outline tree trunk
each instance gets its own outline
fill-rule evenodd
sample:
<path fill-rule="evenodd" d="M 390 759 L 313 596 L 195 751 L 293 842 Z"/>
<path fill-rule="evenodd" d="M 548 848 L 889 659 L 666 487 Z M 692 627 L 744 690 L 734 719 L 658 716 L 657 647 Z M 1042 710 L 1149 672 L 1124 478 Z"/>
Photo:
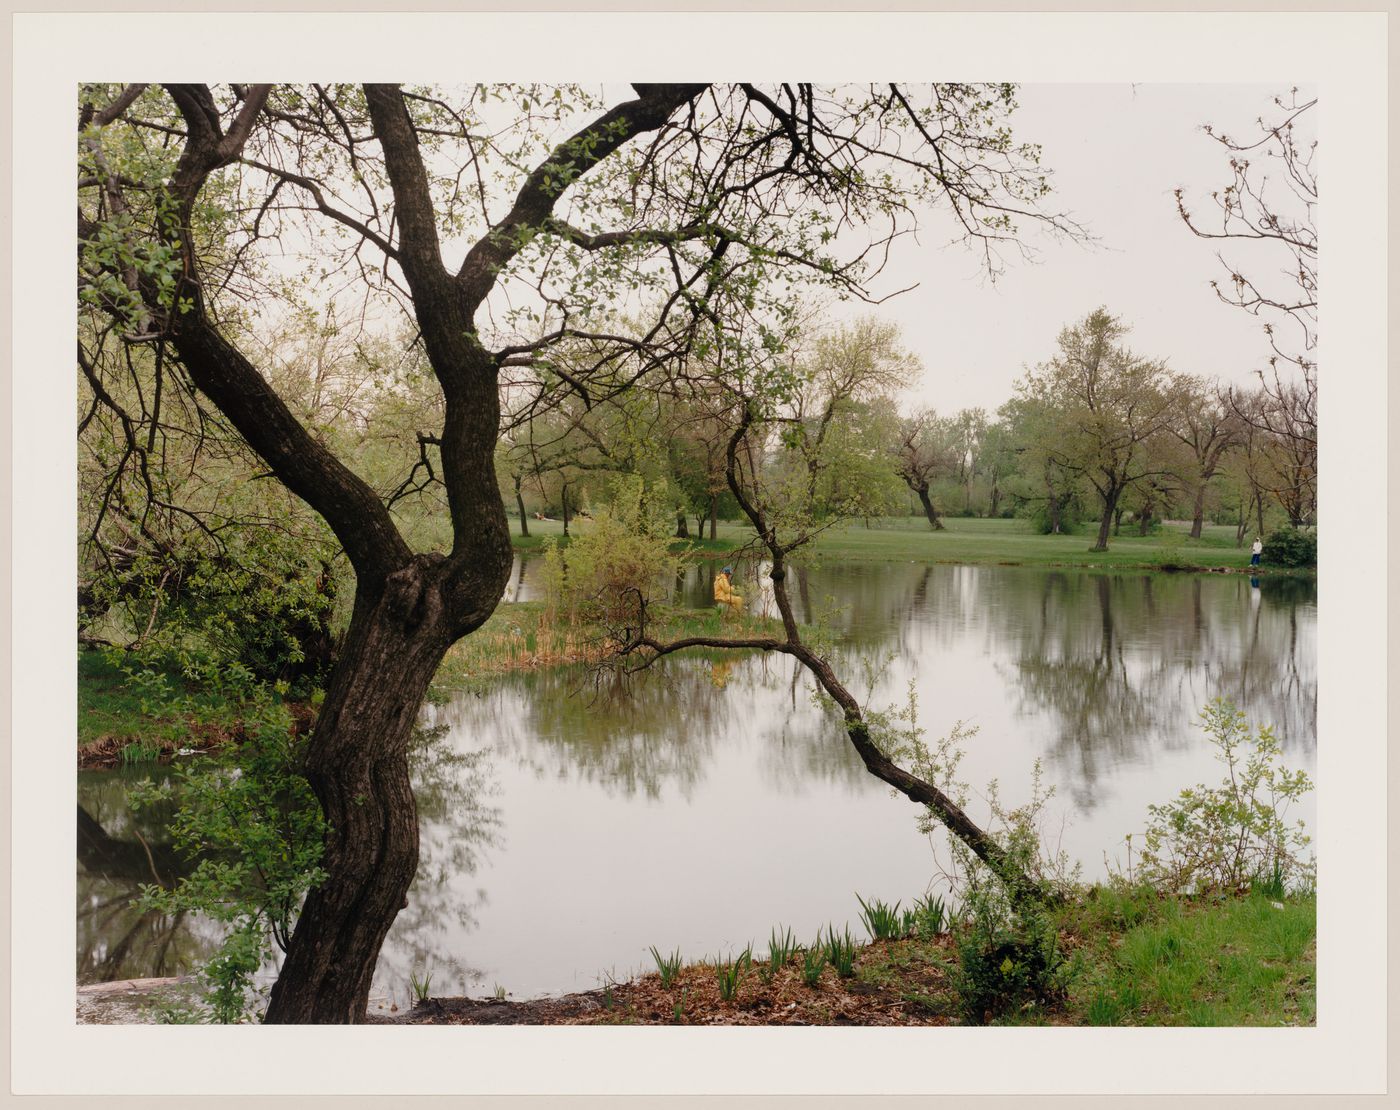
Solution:
<path fill-rule="evenodd" d="M 1095 545 L 1089 550 L 1093 551 L 1107 551 L 1110 528 L 1113 524 L 1118 511 L 1117 504 L 1119 495 L 1116 490 L 1111 496 L 1106 496 L 1098 534 Z"/>
<path fill-rule="evenodd" d="M 521 535 L 525 537 L 529 536 L 526 511 L 521 490 L 521 481 L 519 477 L 516 477 L 514 487 L 519 516 Z"/>
<path fill-rule="evenodd" d="M 1257 533 L 1261 538 L 1264 534 L 1264 498 L 1261 490 L 1255 489 L 1255 503 L 1257 514 Z"/>
<path fill-rule="evenodd" d="M 709 538 L 712 542 L 717 539 L 717 497 L 712 494 L 709 500 Z"/>
<path fill-rule="evenodd" d="M 1204 502 L 1206 485 L 1203 481 L 1197 491 L 1194 506 L 1192 526 L 1189 535 L 1191 539 L 1200 539 L 1202 534 L 1204 511 Z"/>
<path fill-rule="evenodd" d="M 683 510 L 676 513 L 676 525 L 675 538 L 689 538 L 688 523 L 687 516 Z"/>
<path fill-rule="evenodd" d="M 696 538 L 703 540 L 705 528 L 705 514 L 702 512 L 697 512 L 697 517 Z"/>
<path fill-rule="evenodd" d="M 1121 534 L 1121 520 L 1123 513 L 1123 509 L 1114 509 L 1113 516 L 1113 535 L 1117 536 Z"/>
<path fill-rule="evenodd" d="M 569 536 L 569 524 L 570 520 L 568 496 L 568 485 L 564 484 L 561 488 L 561 502 L 563 526 L 563 536 Z"/>
<path fill-rule="evenodd" d="M 996 518 L 998 513 L 999 503 L 1001 498 L 1001 494 L 998 486 L 993 482 L 990 494 L 989 518 Z"/>
<path fill-rule="evenodd" d="M 1061 513 L 1062 509 L 1060 496 L 1052 493 L 1046 501 L 1050 516 L 1051 534 L 1060 534 L 1062 530 Z"/>
<path fill-rule="evenodd" d="M 419 861 L 417 812 L 408 774 L 407 752 L 417 714 L 432 677 L 453 639 L 440 579 L 441 558 L 420 556 L 390 576 L 378 599 L 360 597 L 306 754 L 306 774 L 330 827 L 322 863 L 329 877 L 307 895 L 264 1019 L 268 1023 L 357 1024 L 365 1019 L 371 980 L 383 940 L 405 901 Z"/>
<path fill-rule="evenodd" d="M 915 490 L 920 500 L 932 530 L 944 530 L 944 526 L 941 521 L 938 513 L 929 496 L 928 487 L 924 486 Z"/>
<path fill-rule="evenodd" d="M 1142 511 L 1138 515 L 1139 536 L 1147 536 L 1153 520 L 1153 509 L 1149 506 L 1145 506 Z"/>

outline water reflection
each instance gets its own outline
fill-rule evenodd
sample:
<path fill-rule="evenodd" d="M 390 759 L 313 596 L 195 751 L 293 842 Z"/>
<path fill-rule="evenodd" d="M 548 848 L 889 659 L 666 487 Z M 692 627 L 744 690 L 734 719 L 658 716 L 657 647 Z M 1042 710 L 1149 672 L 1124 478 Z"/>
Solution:
<path fill-rule="evenodd" d="M 594 986 L 600 973 L 642 967 L 650 944 L 696 956 L 763 937 L 776 921 L 804 931 L 852 917 L 854 892 L 904 900 L 924 890 L 934 872 L 928 844 L 914 832 L 913 809 L 865 773 L 834 719 L 816 703 L 804 674 L 787 657 L 715 653 L 665 660 L 640 680 L 597 683 L 577 669 L 514 674 L 423 713 L 435 733 L 414 756 L 423 840 L 421 872 L 385 947 L 375 984 L 404 1002 L 409 973 L 432 970 L 435 989 L 480 990 L 499 982 L 518 995 Z M 926 732 L 942 736 L 960 719 L 978 727 L 960 771 L 974 787 L 996 778 L 1007 801 L 1019 803 L 1037 758 L 1057 791 L 1066 848 L 1096 874 L 1105 850 L 1142 825 L 1147 805 L 1220 773 L 1194 717 L 1210 697 L 1229 696 L 1257 722 L 1274 724 L 1291 766 L 1315 770 L 1316 587 L 1306 580 L 1220 576 L 1162 576 L 892 563 L 801 568 L 794 576 L 798 618 L 831 630 L 833 661 L 864 700 L 879 708 L 905 703 L 912 685 Z M 121 774 L 82 775 L 79 962 L 81 975 L 154 974 L 197 960 L 214 942 L 211 927 L 196 921 L 140 920 L 120 904 L 139 882 L 178 874 L 156 815 L 126 813 Z M 682 603 L 708 605 L 714 566 L 687 567 L 675 587 Z M 762 600 L 763 567 L 740 566 L 746 595 Z M 512 582 L 528 596 L 532 564 L 521 564 Z"/>

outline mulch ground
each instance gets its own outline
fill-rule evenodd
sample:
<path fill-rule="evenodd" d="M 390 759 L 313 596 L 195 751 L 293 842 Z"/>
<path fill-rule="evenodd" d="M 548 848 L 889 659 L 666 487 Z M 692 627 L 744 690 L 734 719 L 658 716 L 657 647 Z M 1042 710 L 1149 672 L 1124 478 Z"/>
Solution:
<path fill-rule="evenodd" d="M 958 1024 L 957 1015 L 950 1009 L 952 994 L 945 965 L 935 954 L 947 941 L 914 947 L 875 942 L 861 950 L 855 977 L 842 979 L 828 965 L 815 986 L 804 985 L 799 968 L 793 962 L 770 975 L 765 964 L 754 963 L 731 1001 L 721 999 L 714 968 L 704 965 L 684 967 L 668 988 L 663 988 L 656 973 L 595 991 L 521 1001 L 465 998 L 431 998 L 399 1015 L 371 1017 L 371 1022 L 393 1024 L 566 1025 L 633 1024 L 637 1025 L 742 1026 L 918 1026 Z M 897 975 L 881 973 L 897 962 Z"/>

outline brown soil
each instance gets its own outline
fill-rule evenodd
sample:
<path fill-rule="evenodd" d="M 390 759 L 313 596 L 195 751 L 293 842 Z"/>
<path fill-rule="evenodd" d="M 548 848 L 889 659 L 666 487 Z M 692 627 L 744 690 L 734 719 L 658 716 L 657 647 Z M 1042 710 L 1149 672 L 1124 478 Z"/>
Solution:
<path fill-rule="evenodd" d="M 914 1026 L 958 1024 L 957 1016 L 945 1006 L 951 995 L 945 962 L 937 952 L 952 942 L 942 937 L 938 943 L 874 942 L 859 951 L 855 977 L 841 980 L 828 965 L 815 986 L 806 986 L 794 962 L 769 976 L 766 965 L 756 962 L 740 984 L 734 1000 L 722 1001 L 713 966 L 698 965 L 682 968 L 669 988 L 662 988 L 659 975 L 653 973 L 599 990 L 523 1001 L 462 998 L 429 999 L 396 1016 L 371 1016 L 371 1022 L 397 1024 L 584 1025 L 614 1024 L 716 1026 L 796 1025 L 801 1026 Z"/>

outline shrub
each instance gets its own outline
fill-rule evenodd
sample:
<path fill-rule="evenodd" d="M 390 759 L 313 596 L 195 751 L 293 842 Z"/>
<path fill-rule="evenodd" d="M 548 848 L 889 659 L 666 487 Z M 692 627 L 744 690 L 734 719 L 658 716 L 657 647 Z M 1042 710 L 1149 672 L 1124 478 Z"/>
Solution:
<path fill-rule="evenodd" d="M 1049 1001 L 1063 995 L 1065 963 L 1059 951 L 1057 932 L 1047 913 L 1021 912 L 1010 927 L 1001 926 L 977 911 L 974 897 L 974 916 L 958 937 L 959 963 L 952 979 L 965 1020 L 979 1025 L 1024 1003 Z"/>
<path fill-rule="evenodd" d="M 599 625 L 616 635 L 637 628 L 641 602 L 652 603 L 663 583 L 674 581 L 679 558 L 670 552 L 670 522 L 666 516 L 665 490 L 648 489 L 639 477 L 627 476 L 618 481 L 612 503 L 594 515 L 591 525 L 573 538 L 567 547 L 549 541 L 546 546 L 543 586 L 551 618 Z"/>
<path fill-rule="evenodd" d="M 1270 534 L 1264 543 L 1261 561 L 1269 565 L 1284 567 L 1302 567 L 1315 566 L 1317 562 L 1317 542 L 1315 532 L 1292 528 L 1281 528 Z"/>
<path fill-rule="evenodd" d="M 1041 900 L 1011 889 L 959 839 L 947 833 L 951 863 L 946 876 L 959 901 L 958 920 L 954 924 L 960 963 L 953 979 L 966 1020 L 980 1023 L 1028 1000 L 1048 1001 L 1063 994 L 1066 965 L 1060 954 L 1056 926 Z M 1039 760 L 1033 767 L 1030 799 L 1021 807 L 1009 809 L 1002 803 L 995 780 L 985 788 L 992 820 L 985 826 L 1003 848 L 1013 869 L 1028 877 L 1045 897 L 1054 899 L 1067 894 L 1078 884 L 1079 870 L 1063 851 L 1047 852 L 1039 829 L 1054 788 L 1045 788 Z M 904 709 L 870 714 L 879 743 L 889 756 L 940 788 L 960 806 L 967 807 L 968 787 L 956 777 L 963 754 L 962 741 L 976 733 L 960 724 L 930 747 L 918 723 L 917 700 L 912 686 Z M 932 810 L 920 816 L 920 832 L 945 831 Z"/>
<path fill-rule="evenodd" d="M 1267 725 L 1252 733 L 1244 714 L 1225 699 L 1216 699 L 1201 712 L 1202 724 L 1228 774 L 1218 787 L 1199 785 L 1183 790 L 1173 802 L 1148 807 L 1149 821 L 1139 862 L 1139 878 L 1172 891 L 1237 891 L 1264 880 L 1277 887 L 1310 885 L 1315 875 L 1315 860 L 1301 857 L 1310 840 L 1301 821 L 1290 824 L 1285 818 L 1288 808 L 1313 787 L 1305 771 L 1290 772 L 1280 765 L 1280 745 Z"/>
<path fill-rule="evenodd" d="M 1033 531 L 1039 534 L 1046 535 L 1054 533 L 1054 526 L 1051 514 L 1046 506 L 1042 503 L 1033 510 L 1028 518 Z M 1071 506 L 1067 505 L 1061 511 L 1059 522 L 1059 534 L 1066 535 L 1076 534 L 1080 529 L 1078 515 Z"/>

